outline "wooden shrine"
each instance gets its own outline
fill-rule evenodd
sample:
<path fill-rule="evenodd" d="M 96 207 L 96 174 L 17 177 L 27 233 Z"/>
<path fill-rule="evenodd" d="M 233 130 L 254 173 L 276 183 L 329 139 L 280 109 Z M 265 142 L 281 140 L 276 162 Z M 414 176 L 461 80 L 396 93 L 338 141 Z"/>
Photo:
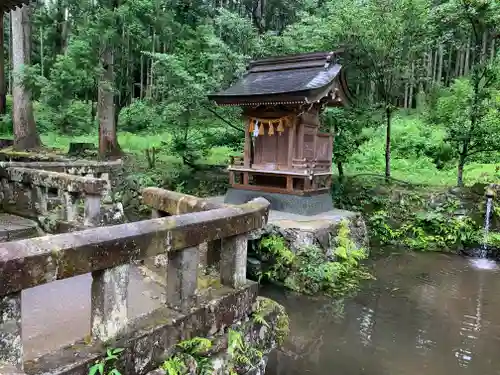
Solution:
<path fill-rule="evenodd" d="M 349 94 L 339 60 L 339 52 L 313 53 L 253 61 L 244 77 L 226 90 L 208 97 L 219 105 L 242 106 L 245 123 L 245 144 L 243 157 L 233 157 L 229 167 L 230 183 L 233 189 L 271 194 L 283 194 L 299 196 L 310 196 L 324 194 L 330 195 L 332 172 L 333 134 L 320 132 L 320 113 L 327 106 L 340 106 L 346 104 Z"/>

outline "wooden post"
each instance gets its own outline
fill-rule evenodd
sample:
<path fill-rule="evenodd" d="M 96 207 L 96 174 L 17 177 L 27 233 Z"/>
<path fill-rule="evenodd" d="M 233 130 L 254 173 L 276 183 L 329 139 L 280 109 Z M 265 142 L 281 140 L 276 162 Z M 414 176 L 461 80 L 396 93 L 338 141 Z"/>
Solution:
<path fill-rule="evenodd" d="M 313 147 L 312 145 L 313 153 L 313 169 L 316 169 L 316 165 L 314 165 L 317 159 L 317 140 L 318 128 L 317 125 L 314 129 L 313 136 Z"/>
<path fill-rule="evenodd" d="M 250 163 L 251 147 L 251 135 L 249 131 L 250 127 L 250 118 L 247 118 L 245 126 L 245 133 L 244 154 L 244 166 L 245 168 L 249 168 L 251 167 Z"/>
<path fill-rule="evenodd" d="M 236 288 L 246 283 L 247 250 L 248 242 L 247 236 L 246 234 L 240 235 L 222 239 L 222 248 L 220 266 L 221 284 L 235 288 Z"/>
<path fill-rule="evenodd" d="M 23 369 L 23 347 L 22 338 L 21 315 L 21 292 L 0 297 L 0 364 L 7 366 L 19 371 Z M 5 369 L 0 369 L 0 374 L 11 374 L 10 372 L 6 372 Z"/>
<path fill-rule="evenodd" d="M 304 191 L 309 191 L 311 188 L 311 181 L 309 175 L 306 175 L 308 176 L 304 178 Z"/>
<path fill-rule="evenodd" d="M 128 321 L 128 287 L 130 276 L 130 265 L 126 264 L 109 269 L 92 272 L 91 303 L 91 331 L 94 338 L 104 341 L 114 337 L 126 328 Z"/>
<path fill-rule="evenodd" d="M 293 177 L 291 176 L 287 176 L 286 179 L 286 188 L 288 192 L 292 192 L 293 190 Z"/>
<path fill-rule="evenodd" d="M 304 156 L 304 134 L 305 128 L 300 118 L 297 119 L 298 125 L 298 137 L 297 144 L 298 158 L 303 160 Z"/>
<path fill-rule="evenodd" d="M 296 117 L 293 121 L 292 126 L 287 130 L 289 131 L 288 136 L 288 169 L 293 169 L 293 160 L 295 157 L 295 135 L 296 129 L 297 119 Z"/>

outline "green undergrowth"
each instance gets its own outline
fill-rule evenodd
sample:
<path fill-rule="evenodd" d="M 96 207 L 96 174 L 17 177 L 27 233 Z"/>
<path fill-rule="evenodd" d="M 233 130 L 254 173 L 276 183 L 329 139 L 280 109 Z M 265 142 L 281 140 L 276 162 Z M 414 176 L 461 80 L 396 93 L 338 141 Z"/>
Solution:
<path fill-rule="evenodd" d="M 192 339 L 183 341 L 176 345 L 176 353 L 164 362 L 161 367 L 165 371 L 167 375 L 185 375 L 189 374 L 204 375 L 211 375 L 216 372 L 215 363 L 211 356 L 215 344 L 207 338 L 195 337 Z M 259 363 L 263 356 L 263 352 L 258 348 L 248 344 L 245 340 L 241 332 L 233 329 L 229 329 L 227 335 L 227 347 L 225 353 L 224 374 L 233 375 L 251 370 Z M 268 323 L 263 321 L 264 325 Z"/>
<path fill-rule="evenodd" d="M 443 127 L 427 122 L 423 116 L 412 113 L 405 114 L 401 112 L 395 116 L 392 126 L 391 143 L 391 177 L 417 185 L 436 186 L 440 187 L 449 186 L 455 186 L 457 178 L 456 156 L 451 145 L 446 142 L 446 132 Z M 358 150 L 352 154 L 345 166 L 346 175 L 353 176 L 366 173 L 383 175 L 385 166 L 385 157 L 384 153 L 385 141 L 385 126 L 373 128 L 364 128 L 363 133 L 367 141 L 360 145 Z M 498 164 L 500 160 L 500 151 L 476 155 L 469 160 L 464 169 L 464 182 L 469 185 L 478 182 L 491 182 L 491 179 L 498 175 Z"/>
<path fill-rule="evenodd" d="M 122 375 L 120 371 L 115 367 L 115 365 L 120 355 L 124 350 L 120 348 L 110 348 L 106 350 L 106 354 L 103 359 L 97 361 L 89 368 L 88 375 Z"/>
<path fill-rule="evenodd" d="M 447 189 L 438 189 L 399 183 L 385 184 L 366 180 L 358 180 L 357 186 L 337 188 L 335 199 L 338 207 L 363 212 L 367 223 L 372 247 L 388 246 L 404 248 L 418 251 L 441 251 L 448 252 L 460 250 L 477 245 L 483 239 L 484 198 L 480 192 L 473 193 L 471 188 L 461 189 L 463 197 L 455 196 Z"/>
<path fill-rule="evenodd" d="M 269 260 L 271 266 L 261 273 L 259 277 L 283 284 L 288 288 L 297 292 L 310 295 L 323 294 L 339 296 L 349 294 L 357 289 L 361 280 L 371 278 L 371 276 L 360 262 L 367 257 L 365 249 L 357 247 L 349 236 L 350 232 L 348 223 L 345 219 L 340 225 L 338 233 L 334 239 L 332 245 L 333 249 L 332 254 L 326 254 L 325 251 L 316 246 L 308 246 L 301 249 L 296 253 L 291 251 L 282 237 L 275 235 L 262 239 L 258 247 L 257 252 L 260 258 Z"/>
<path fill-rule="evenodd" d="M 289 319 L 284 307 L 271 299 L 259 296 L 253 305 L 250 320 L 242 325 L 236 325 L 226 331 L 226 336 L 213 339 L 197 337 L 179 342 L 175 347 L 171 356 L 164 361 L 160 367 L 168 375 L 210 375 L 216 374 L 234 375 L 246 373 L 256 368 L 262 359 L 264 354 L 263 350 L 268 350 L 275 345 L 281 346 L 289 333 Z M 88 375 L 123 375 L 117 368 L 117 364 L 124 349 L 118 348 L 108 348 L 103 358 L 95 362 L 88 370 Z M 256 342 L 249 343 L 250 338 L 245 338 L 246 328 L 256 328 L 264 327 L 268 329 L 269 336 L 259 334 Z"/>

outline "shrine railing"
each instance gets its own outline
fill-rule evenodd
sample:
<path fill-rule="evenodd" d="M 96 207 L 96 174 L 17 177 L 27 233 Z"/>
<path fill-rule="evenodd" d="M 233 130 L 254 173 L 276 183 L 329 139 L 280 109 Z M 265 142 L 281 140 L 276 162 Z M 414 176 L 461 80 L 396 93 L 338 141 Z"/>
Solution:
<path fill-rule="evenodd" d="M 263 226 L 267 222 L 269 202 L 260 198 L 247 204 L 117 225 L 0 244 L 0 364 L 0 374 L 35 374 L 42 373 L 73 374 L 86 374 L 90 365 L 103 356 L 103 342 L 125 349 L 116 366 L 128 375 L 143 375 L 160 365 L 180 339 L 203 335 L 223 328 L 246 316 L 257 295 L 256 284 L 246 280 L 247 233 Z M 22 290 L 44 284 L 85 274 L 92 272 L 90 342 L 71 345 L 32 361 L 24 362 L 21 330 Z M 168 257 L 165 307 L 131 321 L 127 314 L 130 262 L 162 254 Z M 206 301 L 197 292 L 197 270 L 199 259 L 198 245 L 214 241 L 222 239 L 220 251 L 220 290 Z M 181 211 L 184 203 L 178 200 Z"/>

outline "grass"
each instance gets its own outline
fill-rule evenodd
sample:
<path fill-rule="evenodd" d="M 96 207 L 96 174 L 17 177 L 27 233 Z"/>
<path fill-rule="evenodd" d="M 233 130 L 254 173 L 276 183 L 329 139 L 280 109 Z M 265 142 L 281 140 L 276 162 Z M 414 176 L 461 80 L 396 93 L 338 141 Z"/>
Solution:
<path fill-rule="evenodd" d="M 424 150 L 441 149 L 448 147 L 444 141 L 445 134 L 442 128 L 430 126 L 416 116 L 403 116 L 395 119 L 393 126 L 392 139 L 391 143 L 392 147 L 391 172 L 392 177 L 411 183 L 433 186 L 456 186 L 457 172 L 456 162 L 449 162 L 443 169 L 438 169 L 431 159 L 423 155 Z M 345 167 L 345 174 L 354 175 L 366 173 L 373 173 L 383 175 L 385 168 L 385 127 L 373 130 L 367 130 L 370 140 L 360 147 L 359 151 L 355 153 Z M 471 185 L 477 182 L 488 183 L 494 182 L 498 175 L 495 170 L 498 165 L 500 152 L 487 155 L 487 159 L 493 160 L 491 163 L 485 163 L 483 159 L 466 165 L 464 171 L 464 181 L 466 185 Z"/>
<path fill-rule="evenodd" d="M 410 183 L 434 186 L 454 186 L 456 182 L 456 166 L 454 162 L 448 163 L 443 169 L 438 169 L 432 160 L 424 155 L 422 150 L 429 150 L 446 147 L 443 129 L 436 126 L 430 126 L 416 116 L 401 116 L 394 119 L 392 137 L 392 152 L 391 171 L 394 178 L 406 181 Z M 370 141 L 362 145 L 345 166 L 346 175 L 369 174 L 376 174 L 383 175 L 385 168 L 385 128 L 375 129 L 365 129 Z M 155 147 L 159 149 L 157 158 L 164 163 L 175 165 L 181 161 L 174 156 L 169 155 L 164 145 L 169 143 L 171 136 L 168 132 L 163 132 L 148 134 L 137 134 L 125 132 L 118 132 L 118 138 L 119 144 L 125 152 L 143 158 L 145 149 Z M 480 160 L 466 165 L 464 172 L 464 180 L 467 185 L 471 185 L 477 182 L 494 182 L 498 175 L 495 170 L 500 160 L 500 152 L 487 155 L 491 163 Z M 42 141 L 47 147 L 67 150 L 70 142 L 89 142 L 97 145 L 99 137 L 97 133 L 81 136 L 62 136 L 55 133 L 42 134 Z M 214 147 L 203 162 L 212 165 L 224 165 L 228 163 L 229 155 L 236 153 L 230 147 Z"/>
<path fill-rule="evenodd" d="M 155 147 L 159 149 L 158 157 L 161 161 L 166 162 L 178 163 L 179 159 L 174 156 L 168 154 L 163 150 L 164 146 L 162 142 L 168 143 L 171 138 L 170 134 L 166 133 L 150 134 L 136 134 L 125 132 L 118 132 L 118 141 L 122 149 L 127 153 L 139 156 L 144 156 L 144 150 Z M 55 148 L 64 150 L 68 150 L 70 142 L 84 142 L 98 144 L 98 134 L 79 136 L 64 136 L 53 133 L 41 134 L 43 144 L 50 148 Z M 233 151 L 227 147 L 215 147 L 210 152 L 204 163 L 209 164 L 227 164 L 229 154 Z"/>

